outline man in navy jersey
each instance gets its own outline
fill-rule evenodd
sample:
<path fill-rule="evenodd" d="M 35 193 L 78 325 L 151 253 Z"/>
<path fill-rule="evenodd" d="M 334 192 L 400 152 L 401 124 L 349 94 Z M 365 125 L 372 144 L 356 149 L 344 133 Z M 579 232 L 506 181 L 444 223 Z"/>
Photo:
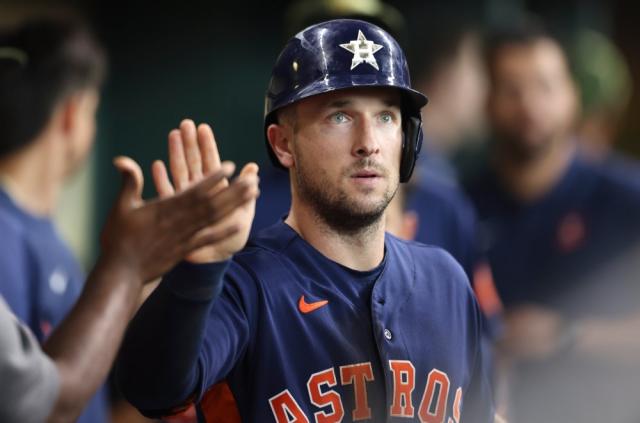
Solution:
<path fill-rule="evenodd" d="M 412 219 L 409 239 L 443 248 L 453 256 L 463 267 L 468 277 L 472 279 L 477 262 L 475 235 L 475 226 L 476 220 L 473 208 L 469 201 L 459 188 L 434 180 L 429 184 L 420 184 L 411 186 L 404 195 L 401 203 L 398 218 L 402 218 L 402 213 L 409 213 Z M 255 234 L 287 215 L 291 205 L 291 192 L 288 174 L 282 170 L 272 167 L 261 171 L 261 195 L 256 202 L 256 215 L 253 222 L 251 233 Z M 390 233 L 399 234 L 390 229 Z"/>
<path fill-rule="evenodd" d="M 275 165 L 288 169 L 293 199 L 288 217 L 259 233 L 245 245 L 252 219 L 251 213 L 234 213 L 228 223 L 244 228 L 242 233 L 224 243 L 195 252 L 167 275 L 131 322 L 115 373 L 126 398 L 148 416 L 167 415 L 196 402 L 201 421 L 217 421 L 274 422 L 404 421 L 493 422 L 493 408 L 481 348 L 481 315 L 463 269 L 445 251 L 385 235 L 384 212 L 400 183 L 409 180 L 421 142 L 420 111 L 427 98 L 411 88 L 404 55 L 394 39 L 378 27 L 358 20 L 335 20 L 311 26 L 292 38 L 278 57 L 267 92 L 265 126 L 268 149 Z M 188 120 L 170 134 L 170 169 L 178 190 L 220 166 L 212 130 Z M 161 196 L 175 191 L 165 172 L 158 172 L 155 181 Z"/>
<path fill-rule="evenodd" d="M 489 41 L 486 55 L 491 84 L 488 107 L 493 134 L 490 159 L 485 169 L 468 183 L 467 187 L 480 219 L 482 239 L 506 313 L 506 333 L 501 345 L 505 361 L 512 369 L 510 387 L 510 417 L 515 423 L 548 421 L 617 422 L 638 420 L 640 408 L 635 400 L 639 377 L 637 326 L 640 322 L 640 309 L 635 263 L 640 232 L 640 191 L 637 187 L 638 170 L 630 168 L 626 175 L 606 164 L 591 163 L 579 155 L 573 135 L 578 98 L 566 58 L 558 41 L 537 25 L 529 24 L 494 34 Z"/>

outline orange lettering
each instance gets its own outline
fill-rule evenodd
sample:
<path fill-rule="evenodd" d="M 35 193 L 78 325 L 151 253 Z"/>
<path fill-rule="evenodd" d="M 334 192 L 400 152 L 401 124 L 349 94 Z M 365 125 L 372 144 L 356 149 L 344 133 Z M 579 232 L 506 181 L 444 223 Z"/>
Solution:
<path fill-rule="evenodd" d="M 309 423 L 308 419 L 295 400 L 287 389 L 281 392 L 275 396 L 269 399 L 269 401 L 272 411 L 277 423 Z"/>
<path fill-rule="evenodd" d="M 334 369 L 332 368 L 313 374 L 308 380 L 307 385 L 311 402 L 316 406 L 320 408 L 330 406 L 333 410 L 329 413 L 322 411 L 314 413 L 316 423 L 336 423 L 341 421 L 344 416 L 344 411 L 340 395 L 336 391 L 330 390 L 326 392 L 321 392 L 320 386 L 324 384 L 330 387 L 336 386 L 336 378 Z"/>
<path fill-rule="evenodd" d="M 355 408 L 352 413 L 352 420 L 355 421 L 372 419 L 371 409 L 368 405 L 368 401 L 366 383 L 374 380 L 371 363 L 367 362 L 368 363 L 362 363 L 340 367 L 341 381 L 343 385 L 354 384 Z"/>
<path fill-rule="evenodd" d="M 390 368 L 393 373 L 394 387 L 392 405 L 390 411 L 390 415 L 396 417 L 414 417 L 414 409 L 412 403 L 412 393 L 415 387 L 415 369 L 410 361 L 402 360 L 390 360 L 389 363 Z"/>
<path fill-rule="evenodd" d="M 429 374 L 423 397 L 419 409 L 419 417 L 421 422 L 426 423 L 444 423 L 445 419 L 446 409 L 449 387 L 449 380 L 446 374 L 434 368 Z M 436 386 L 439 386 L 438 391 L 436 394 Z"/>

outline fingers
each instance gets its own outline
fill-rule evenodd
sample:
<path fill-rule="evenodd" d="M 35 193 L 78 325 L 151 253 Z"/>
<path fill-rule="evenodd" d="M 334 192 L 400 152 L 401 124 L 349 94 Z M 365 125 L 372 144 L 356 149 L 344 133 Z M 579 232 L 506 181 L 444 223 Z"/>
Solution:
<path fill-rule="evenodd" d="M 114 159 L 113 163 L 114 165 L 122 175 L 122 187 L 119 195 L 118 202 L 119 207 L 131 208 L 136 207 L 142 204 L 142 200 L 141 196 L 143 187 L 143 175 L 140 166 L 131 158 L 123 156 L 119 156 Z"/>
<path fill-rule="evenodd" d="M 252 219 L 255 212 L 255 206 L 256 200 L 259 195 L 259 189 L 258 185 L 259 181 L 258 173 L 259 169 L 258 165 L 254 163 L 249 163 L 244 166 L 239 175 L 238 180 L 242 180 L 247 181 L 247 183 L 251 185 L 255 184 L 255 188 L 256 192 L 255 196 L 249 201 L 245 202 L 244 206 L 246 212 L 248 212 Z"/>
<path fill-rule="evenodd" d="M 217 230 L 206 229 L 201 231 L 196 235 L 190 238 L 186 245 L 186 255 L 200 248 L 221 242 L 239 232 L 240 228 L 237 224 L 232 224 Z"/>
<path fill-rule="evenodd" d="M 169 179 L 167 171 L 164 163 L 159 160 L 155 160 L 152 165 L 152 173 L 154 184 L 160 198 L 166 198 L 172 196 L 175 192 L 175 191 Z"/>
<path fill-rule="evenodd" d="M 198 133 L 198 140 L 202 161 L 204 175 L 215 171 L 220 167 L 220 158 L 214 134 L 210 126 L 206 124 L 200 124 L 197 129 Z"/>
<path fill-rule="evenodd" d="M 180 132 L 182 139 L 183 149 L 189 176 L 189 181 L 199 181 L 202 177 L 202 161 L 196 128 L 193 120 L 185 119 L 180 123 Z"/>
<path fill-rule="evenodd" d="M 165 200 L 165 207 L 162 214 L 165 218 L 163 227 L 181 227 L 190 237 L 193 232 L 210 225 L 218 224 L 226 217 L 249 202 L 254 201 L 258 194 L 257 181 L 257 175 L 250 176 L 242 180 L 238 179 L 229 186 L 221 190 L 215 187 L 224 176 L 233 172 L 233 164 L 222 163 L 222 169 L 204 180 L 196 186 L 177 197 Z"/>
<path fill-rule="evenodd" d="M 203 205 L 206 209 L 206 215 L 208 220 L 208 224 L 215 224 L 229 214 L 251 201 L 255 200 L 259 193 L 257 176 L 253 175 L 242 180 L 238 179 L 228 187 L 215 193 L 211 199 Z"/>
<path fill-rule="evenodd" d="M 186 160 L 181 133 L 179 130 L 175 129 L 169 133 L 168 141 L 169 145 L 169 163 L 171 174 L 176 191 L 181 191 L 187 188 L 189 181 L 189 173 Z"/>
<path fill-rule="evenodd" d="M 243 177 L 251 175 L 257 175 L 259 170 L 258 164 L 251 162 L 245 165 L 241 171 L 239 176 L 242 178 Z"/>
<path fill-rule="evenodd" d="M 192 183 L 201 180 L 203 176 L 219 170 L 221 163 L 215 138 L 210 126 L 206 124 L 199 125 L 197 129 L 192 119 L 184 119 L 180 124 L 179 129 L 172 130 L 169 135 L 169 143 L 170 169 L 174 187 L 178 191 L 183 191 Z M 222 181 L 221 187 L 226 186 L 226 181 Z"/>
<path fill-rule="evenodd" d="M 219 167 L 217 171 L 207 176 L 201 181 L 192 187 L 192 189 L 206 193 L 207 197 L 211 196 L 213 193 L 210 192 L 213 188 L 218 186 L 221 182 L 225 181 L 232 176 L 234 172 L 236 167 L 235 163 L 228 161 L 224 161 Z"/>
<path fill-rule="evenodd" d="M 154 207 L 157 211 L 156 215 L 159 220 L 156 226 L 171 230 L 178 228 L 191 236 L 193 232 L 216 221 L 220 215 L 212 213 L 212 208 L 218 208 L 215 198 L 218 191 L 216 188 L 221 182 L 232 175 L 236 165 L 232 162 L 224 162 L 218 171 L 176 196 L 165 195 L 173 189 L 170 184 L 162 181 L 166 178 L 166 171 L 161 161 L 158 164 L 154 163 L 154 178 L 158 179 L 158 188 L 160 195 L 160 199 L 148 203 L 149 208 Z M 234 190 L 238 204 L 243 201 L 240 191 L 236 186 Z M 228 197 L 222 197 L 224 201 Z"/>

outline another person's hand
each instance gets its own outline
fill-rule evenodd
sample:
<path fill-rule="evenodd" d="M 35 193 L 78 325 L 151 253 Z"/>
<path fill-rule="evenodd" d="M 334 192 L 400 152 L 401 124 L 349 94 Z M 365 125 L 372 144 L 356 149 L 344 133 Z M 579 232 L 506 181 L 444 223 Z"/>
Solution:
<path fill-rule="evenodd" d="M 166 168 L 163 162 L 157 160 L 153 165 L 153 175 L 156 188 L 161 198 L 165 198 L 172 195 L 176 192 L 180 193 L 197 183 L 206 177 L 219 171 L 222 165 L 213 132 L 208 124 L 200 124 L 197 128 L 192 120 L 186 119 L 181 122 L 179 129 L 172 130 L 169 134 L 169 164 L 172 182 L 169 180 Z M 248 163 L 241 171 L 239 175 L 231 184 L 241 184 L 250 186 L 255 194 L 249 201 L 245 201 L 242 206 L 238 207 L 221 220 L 215 222 L 203 231 L 203 234 L 226 232 L 227 228 L 234 228 L 234 234 L 228 237 L 221 242 L 213 243 L 194 252 L 186 257 L 187 260 L 196 263 L 202 263 L 226 260 L 244 247 L 248 238 L 255 211 L 255 200 L 258 190 L 258 166 L 254 163 Z M 214 191 L 223 192 L 229 185 L 228 179 L 224 178 L 215 186 Z"/>
<path fill-rule="evenodd" d="M 242 231 L 242 227 L 228 218 L 241 209 L 252 208 L 258 193 L 256 176 L 240 178 L 230 184 L 222 182 L 234 173 L 235 166 L 231 163 L 219 164 L 215 169 L 177 194 L 165 194 L 162 198 L 144 202 L 141 197 L 143 182 L 142 171 L 135 161 L 126 157 L 118 157 L 113 162 L 123 176 L 123 186 L 102 233 L 101 243 L 102 247 L 101 263 L 129 273 L 133 280 L 150 281 L 162 275 L 188 254 L 205 246 L 215 246 L 225 243 Z M 229 222 L 222 225 L 214 226 L 222 222 Z"/>

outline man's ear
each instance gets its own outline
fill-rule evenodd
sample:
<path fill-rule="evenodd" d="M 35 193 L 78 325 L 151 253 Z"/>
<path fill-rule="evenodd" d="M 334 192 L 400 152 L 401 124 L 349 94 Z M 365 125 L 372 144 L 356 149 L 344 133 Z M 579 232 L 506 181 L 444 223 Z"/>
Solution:
<path fill-rule="evenodd" d="M 64 133 L 68 135 L 74 132 L 75 128 L 78 124 L 78 120 L 80 119 L 80 111 L 83 99 L 80 94 L 73 94 L 64 98 L 59 104 L 60 122 L 60 126 Z"/>
<path fill-rule="evenodd" d="M 286 126 L 273 123 L 268 126 L 267 131 L 267 137 L 271 148 L 277 157 L 280 163 L 287 169 L 291 168 L 294 164 L 294 160 L 292 152 L 291 153 L 290 143 L 293 131 Z"/>

